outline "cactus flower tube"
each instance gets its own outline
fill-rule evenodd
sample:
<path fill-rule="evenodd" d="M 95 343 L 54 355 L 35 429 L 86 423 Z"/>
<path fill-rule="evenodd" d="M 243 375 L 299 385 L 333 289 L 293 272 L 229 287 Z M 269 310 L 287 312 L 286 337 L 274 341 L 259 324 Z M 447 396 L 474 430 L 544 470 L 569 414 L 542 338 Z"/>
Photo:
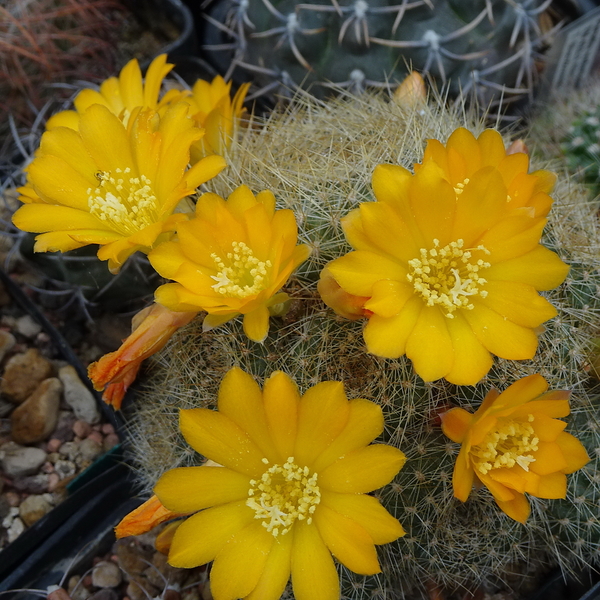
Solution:
<path fill-rule="evenodd" d="M 453 477 L 454 495 L 463 502 L 467 500 L 474 482 L 479 481 L 489 489 L 499 507 L 512 519 L 524 523 L 530 514 L 530 506 L 525 494 L 548 499 L 566 498 L 567 485 L 566 475 L 583 467 L 589 460 L 587 452 L 577 438 L 564 431 L 567 423 L 559 419 L 570 414 L 568 391 L 547 391 L 549 385 L 541 375 L 535 374 L 519 380 L 500 393 L 496 390 L 490 391 L 474 415 L 461 408 L 454 408 L 441 415 L 443 432 L 452 440 L 462 444 L 455 465 Z"/>
<path fill-rule="evenodd" d="M 36 237 L 35 251 L 65 251 L 91 244 L 99 244 L 98 258 L 108 260 L 109 270 L 117 273 L 125 260 L 136 250 L 147 252 L 157 243 L 171 236 L 176 222 L 187 219 L 186 215 L 173 213 L 181 199 L 194 193 L 197 187 L 219 173 L 226 165 L 223 158 L 215 155 L 207 157 L 188 170 L 190 145 L 204 134 L 187 115 L 188 106 L 181 103 L 170 107 L 162 117 L 152 109 L 139 110 L 126 127 L 107 107 L 97 104 L 90 106 L 80 118 L 78 131 L 65 127 L 54 128 L 43 135 L 40 148 L 28 170 L 28 184 L 20 189 L 23 206 L 14 213 L 13 222 L 20 229 L 41 234 Z"/>
<path fill-rule="evenodd" d="M 175 513 L 194 513 L 175 530 L 168 557 L 171 566 L 190 568 L 214 561 L 210 576 L 212 594 L 216 600 L 243 598 L 254 600 L 279 600 L 291 575 L 295 599 L 339 600 L 340 594 L 338 574 L 332 556 L 354 572 L 365 575 L 381 572 L 375 546 L 391 542 L 405 534 L 400 524 L 368 493 L 389 483 L 405 463 L 405 454 L 390 445 L 369 443 L 384 430 L 381 407 L 363 398 L 348 401 L 341 382 L 325 381 L 310 388 L 301 396 L 294 382 L 280 370 L 268 377 L 262 390 L 250 375 L 235 367 L 226 374 L 219 389 L 217 411 L 201 408 L 180 411 L 180 428 L 188 444 L 220 466 L 180 467 L 165 473 L 155 486 L 155 493 L 165 510 Z"/>
<path fill-rule="evenodd" d="M 174 65 L 166 63 L 167 54 L 161 54 L 153 60 L 147 71 L 144 82 L 137 59 L 130 60 L 121 71 L 118 77 L 110 77 L 101 84 L 99 91 L 92 89 L 84 89 L 76 96 L 74 102 L 75 110 L 62 111 L 52 116 L 48 121 L 46 126 L 48 130 L 57 127 L 67 127 L 77 130 L 79 126 L 79 119 L 91 105 L 98 104 L 104 106 L 112 113 L 126 123 L 134 109 L 141 107 L 156 110 L 166 107 L 175 96 L 180 97 L 180 92 L 173 90 L 167 93 L 160 103 L 158 99 L 164 77 L 171 71 Z"/>
<path fill-rule="evenodd" d="M 159 274 L 176 282 L 163 285 L 156 290 L 155 301 L 175 311 L 208 311 L 203 327 L 208 330 L 229 320 L 240 314 L 244 315 L 244 331 L 250 339 L 261 343 L 268 334 L 270 309 L 287 301 L 287 293 L 277 293 L 287 281 L 293 271 L 308 257 L 310 250 L 306 245 L 297 245 L 297 227 L 293 212 L 289 210 L 275 210 L 275 198 L 269 190 L 262 191 L 255 197 L 248 187 L 240 186 L 225 200 L 212 192 L 201 195 L 196 206 L 196 217 L 181 225 L 177 230 L 177 239 L 162 244 L 149 254 L 150 262 Z"/>
<path fill-rule="evenodd" d="M 385 164 L 375 167 L 372 182 L 377 201 L 364 203 L 341 221 L 346 237 L 355 250 L 329 263 L 326 268 L 342 289 L 353 297 L 368 297 L 362 308 L 370 312 L 364 334 L 369 353 L 394 359 L 405 354 L 412 360 L 415 371 L 427 382 L 443 378 L 460 385 L 474 385 L 488 372 L 492 364 L 492 354 L 508 359 L 520 360 L 533 358 L 538 344 L 535 328 L 556 315 L 556 309 L 537 291 L 553 289 L 565 279 L 569 268 L 558 256 L 538 243 L 546 220 L 533 214 L 529 208 L 513 209 L 508 206 L 507 189 L 501 171 L 493 166 L 483 167 L 471 175 L 468 185 L 452 184 L 435 161 L 429 159 L 413 174 L 400 166 Z"/>
<path fill-rule="evenodd" d="M 158 304 L 154 304 L 137 313 L 132 320 L 132 334 L 126 339 L 118 350 L 105 355 L 99 360 L 89 365 L 88 374 L 96 390 L 100 391 L 104 390 L 103 399 L 117 410 L 120 409 L 123 398 L 128 388 L 135 380 L 142 362 L 147 358 L 162 349 L 174 333 L 181 327 L 187 324 L 196 316 L 197 312 L 178 312 L 172 311 Z"/>

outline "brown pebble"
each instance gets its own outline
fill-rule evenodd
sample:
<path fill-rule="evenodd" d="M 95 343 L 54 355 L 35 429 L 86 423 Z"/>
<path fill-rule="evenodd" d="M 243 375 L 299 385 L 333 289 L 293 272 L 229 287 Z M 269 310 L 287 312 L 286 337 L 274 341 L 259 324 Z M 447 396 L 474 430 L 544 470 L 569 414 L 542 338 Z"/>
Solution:
<path fill-rule="evenodd" d="M 5 497 L 11 507 L 17 507 L 19 506 L 21 502 L 21 498 L 19 494 L 13 491 L 8 491 L 5 493 Z"/>
<path fill-rule="evenodd" d="M 111 449 L 115 446 L 119 444 L 119 438 L 117 434 L 113 433 L 112 434 L 108 434 L 105 438 L 103 444 L 103 448 L 105 452 L 109 451 Z"/>
<path fill-rule="evenodd" d="M 88 437 L 92 431 L 92 427 L 89 424 L 82 420 L 76 420 L 72 427 L 72 429 L 76 436 L 82 439 Z"/>
<path fill-rule="evenodd" d="M 56 438 L 51 438 L 47 443 L 46 448 L 46 452 L 49 453 L 57 452 L 60 448 L 63 442 L 60 440 Z"/>
<path fill-rule="evenodd" d="M 41 469 L 40 469 L 42 473 L 49 474 L 54 472 L 54 467 L 52 463 L 48 461 L 42 465 Z"/>
<path fill-rule="evenodd" d="M 87 439 L 95 440 L 98 444 L 102 445 L 103 441 L 103 437 L 101 433 L 97 431 L 92 431 L 87 437 Z"/>
<path fill-rule="evenodd" d="M 93 425 L 92 428 L 95 431 L 100 432 L 101 430 L 101 425 L 99 424 L 95 424 L 97 425 Z"/>
<path fill-rule="evenodd" d="M 101 426 L 101 430 L 103 434 L 107 435 L 110 434 L 115 433 L 115 431 L 113 425 L 109 423 L 106 423 Z"/>
<path fill-rule="evenodd" d="M 92 585 L 92 578 L 91 574 L 87 575 L 86 575 L 83 580 L 83 584 L 86 588 L 90 588 Z"/>
<path fill-rule="evenodd" d="M 60 478 L 58 474 L 54 473 L 50 473 L 48 477 L 48 491 L 50 492 L 54 492 L 60 482 Z"/>

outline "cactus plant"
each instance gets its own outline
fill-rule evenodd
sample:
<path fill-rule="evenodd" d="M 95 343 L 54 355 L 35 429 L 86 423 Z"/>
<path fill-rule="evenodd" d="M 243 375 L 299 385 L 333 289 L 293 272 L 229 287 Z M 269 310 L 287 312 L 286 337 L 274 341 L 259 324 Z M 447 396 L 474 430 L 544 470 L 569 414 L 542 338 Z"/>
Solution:
<path fill-rule="evenodd" d="M 340 219 L 360 203 L 374 200 L 369 181 L 375 165 L 385 162 L 409 166 L 421 160 L 426 138 L 445 140 L 458 125 L 478 133 L 483 125 L 473 117 L 435 105 L 400 106 L 371 93 L 321 104 L 308 98 L 284 114 L 272 114 L 258 135 L 252 130 L 231 150 L 232 167 L 215 179 L 214 189 L 225 197 L 242 182 L 254 190 L 272 189 L 280 205 L 295 210 L 301 240 L 313 249 L 285 289 L 293 299 L 288 314 L 272 321 L 270 333 L 261 345 L 247 340 L 237 319 L 206 333 L 196 320 L 180 331 L 153 362 L 131 413 L 131 452 L 141 486 L 149 491 L 164 472 L 178 466 L 198 464 L 201 459 L 181 439 L 177 425 L 177 409 L 214 405 L 221 378 L 235 364 L 261 382 L 278 368 L 292 377 L 303 391 L 323 380 L 343 381 L 348 398 L 367 398 L 381 404 L 387 421 L 382 441 L 395 445 L 407 455 L 407 463 L 395 480 L 376 494 L 407 531 L 407 536 L 380 549 L 381 575 L 359 577 L 340 567 L 343 598 L 359 599 L 376 597 L 399 598 L 411 590 L 423 591 L 425 582 L 453 589 L 483 585 L 491 590 L 503 585 L 513 586 L 552 564 L 571 571 L 598 558 L 600 482 L 596 474 L 600 457 L 600 428 L 597 415 L 600 402 L 589 374 L 588 358 L 599 326 L 600 255 L 595 206 L 586 201 L 586 191 L 575 183 L 560 181 L 543 242 L 572 266 L 565 284 L 546 295 L 560 314 L 547 323 L 534 359 L 525 361 L 496 360 L 490 372 L 475 386 L 459 387 L 442 380 L 426 383 L 415 374 L 407 358 L 387 359 L 366 354 L 361 322 L 343 319 L 324 306 L 316 292 L 316 283 L 323 265 L 350 250 L 340 229 Z M 561 501 L 532 499 L 532 516 L 524 526 L 500 512 L 486 488 L 474 491 L 466 504 L 452 497 L 452 469 L 459 448 L 441 433 L 438 414 L 457 404 L 473 412 L 492 386 L 503 390 L 519 377 L 538 372 L 556 389 L 572 390 L 572 415 L 567 429 L 579 437 L 593 460 L 570 479 L 567 498 Z"/>
<path fill-rule="evenodd" d="M 261 92 L 288 94 L 299 87 L 307 88 L 319 98 L 331 93 L 331 84 L 357 92 L 369 87 L 385 88 L 402 79 L 411 68 L 430 75 L 439 85 L 448 84 L 453 95 L 466 94 L 472 90 L 483 107 L 494 99 L 505 102 L 531 93 L 536 77 L 536 60 L 548 36 L 540 27 L 539 18 L 549 6 L 551 0 L 490 0 L 465 3 L 451 0 L 349 0 L 331 3 L 258 0 L 225 0 L 225 4 L 217 4 L 208 18 L 217 31 L 229 37 L 229 43 L 212 45 L 218 51 L 228 49 L 232 57 L 231 68 L 251 73 Z"/>
<path fill-rule="evenodd" d="M 583 180 L 597 187 L 600 182 L 600 108 L 593 111 L 585 111 L 569 128 L 567 136 L 563 140 L 562 149 L 567 159 L 570 170 L 580 174 Z"/>

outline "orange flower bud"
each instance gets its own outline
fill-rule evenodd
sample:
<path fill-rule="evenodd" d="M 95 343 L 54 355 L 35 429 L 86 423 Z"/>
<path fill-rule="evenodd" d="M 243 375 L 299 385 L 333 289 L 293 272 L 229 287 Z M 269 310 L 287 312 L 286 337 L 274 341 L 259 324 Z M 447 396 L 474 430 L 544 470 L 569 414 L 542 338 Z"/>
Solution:
<path fill-rule="evenodd" d="M 196 316 L 197 312 L 176 312 L 158 304 L 154 304 L 137 313 L 132 320 L 132 334 L 126 339 L 118 350 L 104 355 L 100 360 L 88 365 L 88 375 L 97 391 L 105 390 L 103 400 L 118 410 L 127 389 L 132 384 L 136 377 L 142 361 L 162 349 L 174 333 L 181 327 L 187 324 Z"/>
<path fill-rule="evenodd" d="M 118 539 L 129 536 L 142 534 L 149 531 L 159 524 L 176 517 L 181 516 L 181 513 L 175 513 L 164 507 L 155 494 L 151 498 L 125 516 L 115 528 L 115 534 Z"/>
<path fill-rule="evenodd" d="M 355 296 L 343 290 L 339 285 L 327 267 L 325 267 L 321 272 L 317 288 L 322 300 L 339 315 L 351 320 L 356 320 L 368 316 L 373 313 L 364 308 L 364 304 L 370 298 L 366 297 Z"/>

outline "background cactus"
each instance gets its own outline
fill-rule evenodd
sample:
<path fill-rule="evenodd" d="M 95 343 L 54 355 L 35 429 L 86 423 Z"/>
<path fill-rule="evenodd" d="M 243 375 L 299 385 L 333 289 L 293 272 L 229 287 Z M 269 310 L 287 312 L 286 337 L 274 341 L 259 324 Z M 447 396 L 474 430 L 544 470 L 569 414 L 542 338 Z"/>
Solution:
<path fill-rule="evenodd" d="M 396 598 L 429 582 L 453 589 L 478 585 L 519 587 L 543 567 L 557 564 L 569 571 L 598 558 L 600 479 L 597 475 L 600 455 L 599 401 L 587 372 L 589 353 L 600 324 L 600 241 L 594 205 L 589 203 L 585 189 L 563 178 L 559 181 L 544 243 L 573 266 L 565 284 L 547 295 L 560 314 L 548 323 L 533 361 L 496 361 L 491 371 L 477 386 L 459 388 L 443 380 L 424 384 L 406 358 L 390 360 L 366 354 L 361 321 L 346 321 L 325 307 L 315 291 L 320 270 L 328 261 L 349 251 L 339 220 L 360 202 L 374 200 L 370 183 L 374 166 L 385 161 L 409 167 L 421 160 L 426 138 L 445 140 L 457 126 L 466 126 L 478 134 L 483 124 L 464 113 L 424 104 L 408 109 L 379 96 L 368 94 L 321 104 L 308 98 L 291 106 L 285 114 L 272 114 L 258 134 L 252 129 L 230 150 L 230 166 L 210 187 L 225 197 L 242 182 L 256 192 L 266 188 L 273 190 L 280 206 L 293 209 L 299 222 L 300 241 L 309 244 L 314 251 L 285 289 L 294 298 L 288 315 L 272 321 L 270 333 L 263 345 L 247 341 L 238 319 L 203 335 L 199 320 L 192 323 L 177 334 L 162 354 L 151 362 L 145 383 L 130 411 L 132 441 L 130 448 L 141 486 L 148 492 L 163 472 L 177 466 L 198 464 L 200 457 L 184 443 L 177 429 L 178 409 L 214 405 L 219 383 L 227 370 L 236 364 L 262 382 L 273 370 L 282 369 L 297 381 L 302 391 L 327 378 L 343 381 L 349 398 L 362 397 L 381 403 L 387 420 L 383 440 L 398 446 L 409 459 L 395 480 L 378 493 L 386 508 L 400 520 L 408 535 L 379 549 L 383 572 L 373 577 L 358 576 L 341 569 L 344 598 Z M 519 377 L 537 372 L 547 378 L 551 389 L 573 389 L 568 430 L 583 441 L 592 459 L 585 468 L 569 477 L 569 495 L 563 502 L 532 499 L 532 514 L 525 527 L 503 515 L 485 487 L 474 492 L 465 504 L 453 498 L 451 478 L 458 446 L 443 436 L 437 415 L 455 404 L 474 410 L 492 386 L 504 389 Z"/>
<path fill-rule="evenodd" d="M 573 172 L 579 173 L 583 180 L 588 183 L 593 184 L 595 189 L 600 183 L 600 108 L 590 111 L 584 111 L 571 125 L 563 141 L 562 149 L 567 159 L 569 167 Z"/>
<path fill-rule="evenodd" d="M 281 0 L 225 0 L 215 5 L 208 19 L 226 43 L 212 46 L 214 50 L 227 50 L 222 63 L 242 79 L 247 80 L 250 73 L 261 92 L 288 94 L 300 86 L 319 97 L 331 95 L 331 84 L 357 92 L 369 87 L 385 88 L 403 79 L 410 68 L 429 75 L 439 84 L 449 84 L 453 96 L 473 91 L 484 107 L 492 100 L 507 102 L 531 94 L 539 66 L 535 63 L 552 35 L 552 21 L 547 10 L 551 0 L 479 0 L 469 3 L 452 0 L 334 0 L 330 2 Z"/>

